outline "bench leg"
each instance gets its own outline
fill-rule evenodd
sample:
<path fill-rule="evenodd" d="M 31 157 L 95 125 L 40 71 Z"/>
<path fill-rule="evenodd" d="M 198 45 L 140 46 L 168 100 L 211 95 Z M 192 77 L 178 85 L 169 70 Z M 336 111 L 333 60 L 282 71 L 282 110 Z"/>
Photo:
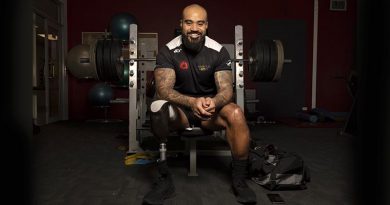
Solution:
<path fill-rule="evenodd" d="M 188 176 L 198 176 L 196 168 L 197 163 L 196 156 L 196 140 L 189 140 L 189 147 L 190 163 L 190 167 L 189 171 Z"/>

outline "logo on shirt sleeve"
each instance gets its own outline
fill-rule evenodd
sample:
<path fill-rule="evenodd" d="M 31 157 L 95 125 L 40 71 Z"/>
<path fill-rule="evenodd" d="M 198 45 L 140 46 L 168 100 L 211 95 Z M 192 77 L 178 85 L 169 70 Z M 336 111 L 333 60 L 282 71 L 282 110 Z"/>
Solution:
<path fill-rule="evenodd" d="M 231 60 L 228 60 L 226 64 L 227 66 L 231 66 Z"/>
<path fill-rule="evenodd" d="M 180 69 L 183 70 L 187 70 L 188 68 L 188 62 L 186 61 L 181 61 L 180 65 Z"/>

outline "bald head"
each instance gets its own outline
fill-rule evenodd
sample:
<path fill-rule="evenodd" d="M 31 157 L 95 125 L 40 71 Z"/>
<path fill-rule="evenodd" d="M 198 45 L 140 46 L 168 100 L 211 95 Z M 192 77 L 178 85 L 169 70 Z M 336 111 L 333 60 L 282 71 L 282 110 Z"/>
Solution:
<path fill-rule="evenodd" d="M 197 4 L 193 4 L 186 6 L 183 10 L 182 15 L 182 19 L 184 20 L 189 16 L 196 16 L 200 17 L 204 20 L 207 21 L 207 12 L 204 7 L 201 6 Z"/>

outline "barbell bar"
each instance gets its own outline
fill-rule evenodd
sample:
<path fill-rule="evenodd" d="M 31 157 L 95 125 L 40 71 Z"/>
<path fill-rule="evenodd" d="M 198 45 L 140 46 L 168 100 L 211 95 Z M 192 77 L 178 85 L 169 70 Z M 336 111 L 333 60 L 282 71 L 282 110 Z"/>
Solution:
<path fill-rule="evenodd" d="M 125 63 L 123 62 L 136 61 L 156 61 L 156 58 L 124 58 L 122 55 L 119 59 L 120 62 Z M 246 59 L 231 59 L 231 61 L 236 62 L 242 62 L 240 61 L 252 63 L 254 60 L 253 58 L 250 58 Z M 292 60 L 290 59 L 284 59 L 284 63 L 292 63 Z"/>

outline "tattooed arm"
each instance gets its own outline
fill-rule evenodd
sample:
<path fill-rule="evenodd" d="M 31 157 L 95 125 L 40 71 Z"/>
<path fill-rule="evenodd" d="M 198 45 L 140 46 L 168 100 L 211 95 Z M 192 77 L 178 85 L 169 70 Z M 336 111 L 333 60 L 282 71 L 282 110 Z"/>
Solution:
<path fill-rule="evenodd" d="M 205 98 L 201 97 L 200 98 L 196 98 L 184 95 L 173 89 L 175 82 L 176 78 L 174 70 L 165 68 L 159 68 L 154 71 L 155 80 L 156 86 L 156 90 L 158 98 L 166 100 L 176 104 L 185 106 L 189 108 L 193 111 L 195 115 L 202 119 L 203 118 L 210 118 L 213 114 L 205 110 L 204 106 L 206 102 Z"/>
<path fill-rule="evenodd" d="M 156 86 L 156 90 L 158 98 L 166 100 L 172 102 L 172 103 L 182 105 L 191 108 L 194 103 L 195 99 L 195 98 L 184 95 L 173 89 L 175 83 L 176 77 L 174 69 L 160 68 L 154 71 L 154 74 Z"/>
<path fill-rule="evenodd" d="M 216 108 L 220 108 L 224 106 L 229 103 L 232 99 L 233 95 L 232 74 L 232 72 L 228 70 L 221 70 L 223 71 L 219 71 L 214 74 L 215 82 L 217 89 L 217 93 L 214 97 L 213 99 Z"/>

